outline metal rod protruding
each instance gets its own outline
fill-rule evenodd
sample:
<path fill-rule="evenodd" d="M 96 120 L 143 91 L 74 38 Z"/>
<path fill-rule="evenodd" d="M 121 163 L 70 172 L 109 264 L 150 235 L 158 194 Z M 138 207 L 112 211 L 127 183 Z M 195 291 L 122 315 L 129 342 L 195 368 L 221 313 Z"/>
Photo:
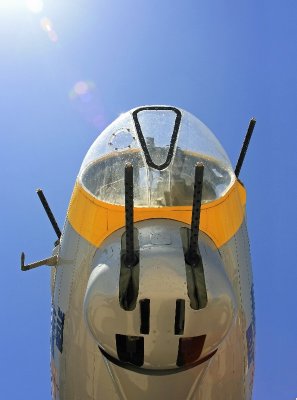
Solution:
<path fill-rule="evenodd" d="M 41 189 L 37 189 L 37 194 L 40 200 L 49 219 L 58 238 L 60 239 L 61 235 L 61 232 L 54 216 L 45 197 L 43 192 Z"/>
<path fill-rule="evenodd" d="M 251 137 L 256 123 L 256 119 L 254 118 L 253 117 L 250 121 L 248 129 L 243 143 L 239 157 L 236 165 L 235 172 L 236 177 L 238 178 L 239 176 L 242 165 L 247 151 Z"/>
<path fill-rule="evenodd" d="M 191 265 L 195 264 L 197 259 L 198 251 L 198 238 L 200 219 L 200 214 L 202 195 L 203 179 L 204 169 L 204 165 L 201 163 L 197 163 L 195 170 L 193 202 L 192 214 L 191 229 L 189 247 L 188 252 L 186 256 L 187 262 Z"/>
<path fill-rule="evenodd" d="M 57 255 L 32 263 L 28 264 L 25 264 L 25 255 L 23 251 L 21 254 L 21 269 L 22 271 L 26 271 L 42 266 L 46 265 L 49 266 L 53 266 L 57 265 L 57 261 L 58 259 Z"/>
<path fill-rule="evenodd" d="M 21 254 L 21 270 L 24 271 L 26 270 L 25 265 L 25 254 L 23 251 Z"/>
<path fill-rule="evenodd" d="M 137 262 L 137 258 L 135 253 L 134 244 L 134 201 L 133 178 L 133 167 L 131 163 L 127 163 L 125 166 L 125 212 L 126 234 L 126 251 L 125 264 L 130 267 L 133 267 Z"/>

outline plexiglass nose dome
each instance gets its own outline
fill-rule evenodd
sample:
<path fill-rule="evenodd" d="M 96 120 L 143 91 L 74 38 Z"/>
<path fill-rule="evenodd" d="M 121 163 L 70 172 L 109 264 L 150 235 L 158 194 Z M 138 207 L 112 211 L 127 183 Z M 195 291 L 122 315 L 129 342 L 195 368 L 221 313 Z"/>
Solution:
<path fill-rule="evenodd" d="M 192 204 L 193 194 L 194 168 L 198 161 L 204 163 L 204 173 L 202 202 L 206 203 L 217 199 L 223 196 L 233 184 L 235 177 L 231 164 L 223 148 L 210 130 L 198 119 L 186 111 L 167 106 L 149 106 L 132 110 L 121 115 L 101 133 L 88 152 L 83 162 L 79 175 L 79 181 L 87 191 L 100 200 L 107 203 L 124 205 L 124 168 L 127 162 L 133 163 L 134 171 L 134 205 L 140 207 L 185 206 Z"/>

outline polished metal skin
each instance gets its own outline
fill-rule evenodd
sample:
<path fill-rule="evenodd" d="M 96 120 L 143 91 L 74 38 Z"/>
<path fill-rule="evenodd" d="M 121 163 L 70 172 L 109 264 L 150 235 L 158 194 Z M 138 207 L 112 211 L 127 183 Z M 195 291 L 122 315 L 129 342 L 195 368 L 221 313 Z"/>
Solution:
<path fill-rule="evenodd" d="M 153 376 L 141 374 L 118 367 L 104 358 L 84 321 L 83 308 L 100 307 L 98 312 L 100 328 L 104 331 L 104 325 L 113 324 L 115 332 L 125 332 L 129 326 L 129 334 L 139 334 L 139 328 L 133 327 L 133 315 L 136 320 L 134 325 L 139 327 L 139 313 L 137 309 L 126 317 L 124 311 L 120 309 L 117 301 L 118 279 L 111 279 L 108 267 L 115 268 L 116 236 L 121 236 L 121 231 L 113 238 L 106 241 L 101 249 L 96 249 L 75 233 L 67 221 L 59 253 L 59 262 L 56 268 L 53 301 L 53 310 L 62 310 L 65 315 L 63 337 L 63 353 L 59 351 L 53 338 L 52 383 L 53 399 L 161 399 L 168 396 L 173 399 L 251 399 L 254 365 L 253 359 L 249 360 L 247 333 L 249 326 L 254 325 L 252 282 L 247 232 L 245 222 L 238 232 L 228 243 L 216 251 L 209 238 L 203 236 L 202 252 L 209 253 L 211 259 L 209 265 L 214 271 L 209 271 L 206 264 L 206 281 L 214 304 L 212 312 L 207 308 L 197 311 L 197 321 L 193 320 L 186 330 L 187 336 L 194 336 L 209 329 L 213 334 L 212 346 L 218 347 L 217 353 L 203 364 L 183 372 L 166 376 Z M 175 299 L 186 294 L 184 268 L 178 268 L 183 262 L 176 254 L 164 264 L 164 256 L 158 259 L 162 262 L 162 274 L 151 274 L 148 268 L 151 263 L 156 264 L 156 257 L 160 257 L 161 246 L 143 242 L 143 267 L 141 273 L 150 275 L 150 280 L 140 279 L 146 285 L 140 288 L 140 297 L 150 292 L 152 286 L 157 300 L 155 314 L 160 316 L 151 328 L 156 331 L 155 338 L 162 338 L 161 327 L 172 332 L 174 323 Z M 101 291 L 112 294 L 103 299 L 97 298 L 91 306 L 88 299 L 89 291 L 84 302 L 88 281 L 89 289 L 100 283 L 94 277 L 98 268 L 103 269 Z M 163 228 L 167 235 L 170 227 L 172 240 L 177 239 L 180 224 L 169 220 Z M 157 352 L 165 354 L 168 363 L 176 361 L 176 354 L 166 353 L 166 341 L 161 341 Z M 143 228 L 148 232 L 160 232 L 161 225 L 151 223 Z M 115 337 L 108 337 L 101 339 L 106 347 Z M 176 277 L 170 267 L 177 264 Z M 186 312 L 195 313 L 188 305 Z M 174 250 L 180 249 L 180 243 L 176 243 Z M 227 310 L 226 314 L 222 316 L 221 310 Z M 149 258 L 148 253 L 157 253 Z M 150 357 L 154 357 L 153 348 Z M 214 348 L 210 347 L 206 352 Z"/>
<path fill-rule="evenodd" d="M 137 242 L 139 276 L 137 292 L 131 292 L 136 299 L 135 305 L 126 311 L 120 303 L 121 289 L 120 277 L 123 260 L 123 240 L 125 227 L 117 229 L 104 239 L 98 246 L 83 237 L 71 224 L 67 215 L 59 245 L 53 250 L 58 262 L 52 269 L 52 323 L 51 348 L 52 400 L 249 400 L 252 396 L 254 365 L 254 349 L 255 327 L 252 273 L 248 238 L 245 217 L 231 238 L 218 247 L 212 237 L 199 230 L 199 251 L 203 266 L 207 300 L 206 305 L 194 309 L 189 296 L 189 283 L 182 232 L 190 225 L 172 218 L 145 218 L 134 225 Z M 134 341 L 140 338 L 144 345 L 141 363 L 124 362 L 120 354 L 119 337 Z M 149 300 L 148 326 L 142 331 L 141 300 Z M 180 317 L 181 330 L 176 330 L 178 316 L 177 301 L 184 305 L 184 316 Z M 192 343 L 184 351 L 182 344 Z"/>

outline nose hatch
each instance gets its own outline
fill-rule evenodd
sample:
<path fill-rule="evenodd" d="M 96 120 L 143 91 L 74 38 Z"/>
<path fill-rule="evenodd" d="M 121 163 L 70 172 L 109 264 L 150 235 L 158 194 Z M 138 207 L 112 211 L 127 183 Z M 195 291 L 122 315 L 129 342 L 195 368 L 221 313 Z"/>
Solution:
<path fill-rule="evenodd" d="M 132 114 L 138 137 L 148 166 L 158 170 L 163 170 L 170 165 L 175 150 L 178 133 L 181 121 L 181 111 L 174 107 L 158 106 L 149 106 L 136 109 Z"/>

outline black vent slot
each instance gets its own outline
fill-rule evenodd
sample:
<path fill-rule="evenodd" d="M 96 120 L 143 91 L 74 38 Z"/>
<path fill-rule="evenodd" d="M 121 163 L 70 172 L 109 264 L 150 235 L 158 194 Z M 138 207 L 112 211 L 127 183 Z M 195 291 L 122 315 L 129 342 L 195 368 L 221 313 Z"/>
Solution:
<path fill-rule="evenodd" d="M 176 305 L 175 324 L 175 335 L 183 335 L 184 331 L 185 317 L 185 300 L 181 299 L 177 299 L 179 300 L 176 300 Z"/>
<path fill-rule="evenodd" d="M 116 334 L 116 342 L 118 357 L 120 361 L 130 363 L 136 366 L 142 366 L 144 361 L 144 338 L 136 336 L 131 336 Z"/>
<path fill-rule="evenodd" d="M 196 363 L 199 359 L 201 355 L 205 341 L 207 335 L 196 336 L 198 337 L 179 338 L 179 345 L 178 356 L 176 364 L 180 367 L 183 366 L 187 366 Z"/>
<path fill-rule="evenodd" d="M 149 334 L 150 328 L 150 299 L 142 299 L 144 300 L 140 300 L 140 320 L 141 318 L 140 333 L 143 334 Z"/>

